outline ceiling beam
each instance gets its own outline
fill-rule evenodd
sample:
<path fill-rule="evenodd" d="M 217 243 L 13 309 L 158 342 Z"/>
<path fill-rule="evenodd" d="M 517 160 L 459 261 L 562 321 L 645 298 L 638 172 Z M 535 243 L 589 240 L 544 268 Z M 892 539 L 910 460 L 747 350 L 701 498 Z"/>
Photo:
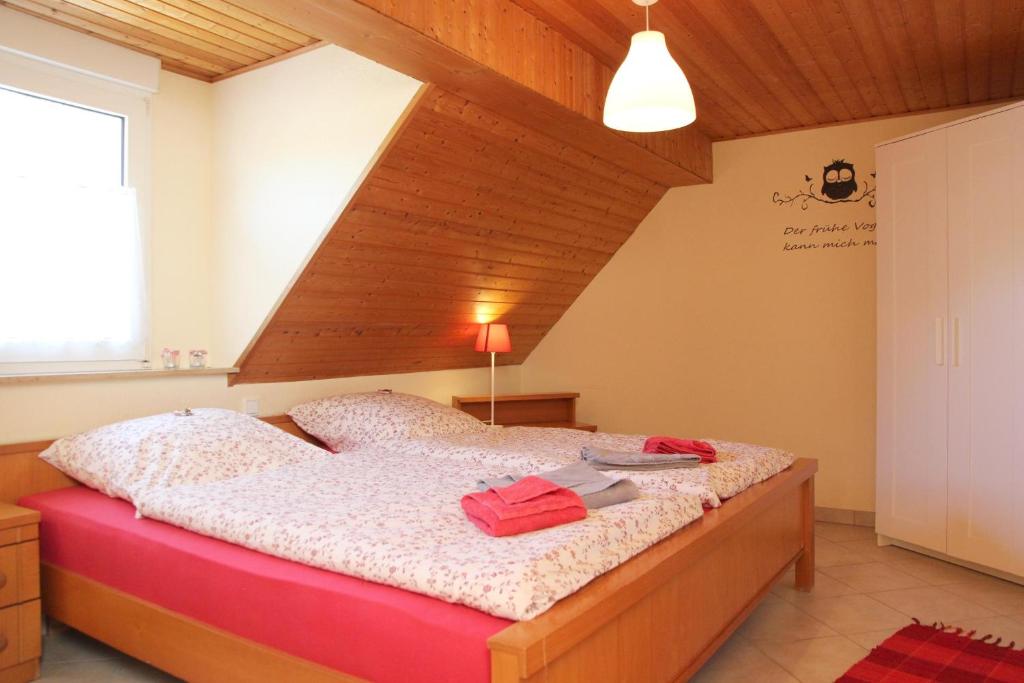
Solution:
<path fill-rule="evenodd" d="M 424 82 L 437 84 L 446 90 L 505 115 L 533 129 L 542 130 L 579 149 L 585 150 L 666 187 L 706 183 L 712 180 L 711 139 L 694 127 L 657 134 L 627 134 L 610 130 L 601 123 L 603 101 L 613 71 L 591 53 L 509 0 L 309 0 L 247 0 L 246 7 L 301 31 L 336 44 Z"/>

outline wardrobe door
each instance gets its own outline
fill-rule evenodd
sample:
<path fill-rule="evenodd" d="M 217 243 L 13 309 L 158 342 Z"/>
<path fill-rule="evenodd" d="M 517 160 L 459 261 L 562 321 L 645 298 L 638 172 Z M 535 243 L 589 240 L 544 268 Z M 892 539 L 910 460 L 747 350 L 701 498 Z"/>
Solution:
<path fill-rule="evenodd" d="M 1002 112 L 949 128 L 950 307 L 952 339 L 950 378 L 949 473 L 949 555 L 1013 573 L 1024 574 L 1024 348 L 1024 107 Z"/>
<path fill-rule="evenodd" d="M 947 306 L 946 133 L 941 130 L 877 148 L 878 194 L 878 403 L 876 524 L 878 533 L 938 551 L 946 550 L 946 474 L 947 368 L 945 331 Z"/>

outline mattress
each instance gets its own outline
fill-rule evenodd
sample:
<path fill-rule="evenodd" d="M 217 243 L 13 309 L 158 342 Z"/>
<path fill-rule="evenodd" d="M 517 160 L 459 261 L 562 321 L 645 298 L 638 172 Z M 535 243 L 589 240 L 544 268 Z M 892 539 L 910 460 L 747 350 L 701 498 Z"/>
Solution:
<path fill-rule="evenodd" d="M 277 558 L 152 520 L 136 519 L 132 505 L 81 486 L 24 497 L 18 504 L 41 511 L 41 556 L 42 560 L 215 627 L 311 661 L 372 681 L 405 681 L 419 679 L 428 671 L 432 681 L 490 681 L 490 663 L 486 640 L 512 622 L 460 605 L 455 605 L 434 598 Z"/>

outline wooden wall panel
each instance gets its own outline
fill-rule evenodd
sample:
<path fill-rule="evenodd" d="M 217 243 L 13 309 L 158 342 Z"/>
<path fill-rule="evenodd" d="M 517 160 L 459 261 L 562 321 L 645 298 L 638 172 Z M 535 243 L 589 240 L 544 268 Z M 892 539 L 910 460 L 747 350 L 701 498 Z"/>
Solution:
<path fill-rule="evenodd" d="M 472 349 L 479 322 L 484 320 L 508 323 L 514 352 L 497 356 L 500 364 L 521 363 L 668 189 L 437 87 L 424 86 L 408 108 L 338 218 L 239 361 L 240 373 L 231 377 L 232 383 L 269 382 L 485 366 L 490 358 Z"/>

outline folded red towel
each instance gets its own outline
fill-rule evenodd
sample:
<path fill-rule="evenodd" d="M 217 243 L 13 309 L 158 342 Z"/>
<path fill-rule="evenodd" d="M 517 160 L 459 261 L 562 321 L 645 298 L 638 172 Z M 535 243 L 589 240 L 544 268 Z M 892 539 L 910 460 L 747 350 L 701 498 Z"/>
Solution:
<path fill-rule="evenodd" d="M 675 454 L 692 454 L 700 456 L 702 464 L 717 463 L 717 452 L 715 448 L 705 441 L 675 438 L 666 436 L 652 436 L 647 439 L 642 450 L 646 453 Z"/>
<path fill-rule="evenodd" d="M 579 495 L 572 491 L 537 477 L 527 477 L 508 487 L 493 488 L 486 491 L 469 494 L 462 498 L 461 505 L 468 518 L 483 531 L 493 536 L 508 536 L 542 529 L 584 519 L 587 514 L 585 505 Z"/>

